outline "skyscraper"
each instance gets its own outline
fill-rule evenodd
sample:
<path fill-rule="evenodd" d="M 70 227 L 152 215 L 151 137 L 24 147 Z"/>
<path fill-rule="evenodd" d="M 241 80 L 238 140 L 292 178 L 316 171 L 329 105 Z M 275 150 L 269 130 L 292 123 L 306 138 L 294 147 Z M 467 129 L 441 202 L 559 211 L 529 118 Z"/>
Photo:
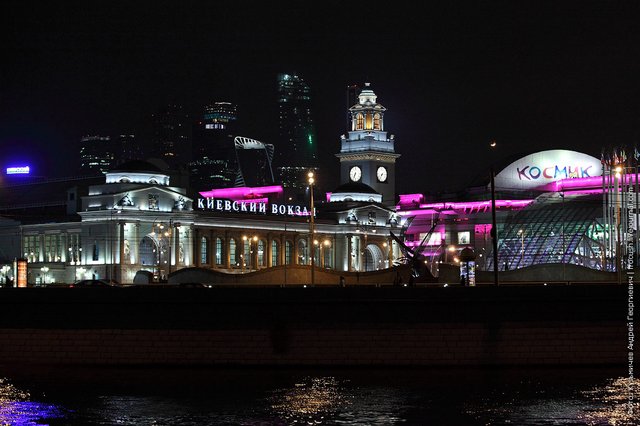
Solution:
<path fill-rule="evenodd" d="M 346 113 L 347 128 L 351 127 L 351 117 L 349 109 L 353 106 L 358 103 L 358 97 L 361 91 L 358 84 L 352 84 L 347 87 Z"/>
<path fill-rule="evenodd" d="M 279 117 L 279 138 L 275 146 L 279 156 L 279 175 L 285 189 L 290 188 L 301 189 L 306 187 L 306 170 L 317 167 L 317 143 L 311 108 L 310 88 L 298 74 L 278 74 L 277 81 L 278 107 Z"/>
<path fill-rule="evenodd" d="M 161 108 L 153 116 L 153 136 L 154 154 L 165 161 L 172 168 L 177 168 L 178 166 L 187 164 L 191 159 L 191 127 L 188 116 L 181 105 L 172 104 Z"/>
<path fill-rule="evenodd" d="M 114 164 L 115 154 L 116 150 L 109 136 L 92 135 L 88 135 L 81 138 L 80 155 L 80 169 L 81 173 L 94 174 L 106 173 Z"/>
<path fill-rule="evenodd" d="M 120 164 L 132 160 L 137 160 L 142 159 L 144 155 L 142 151 L 141 145 L 134 134 L 129 133 L 127 134 L 122 134 L 118 135 L 115 156 L 116 163 Z"/>
<path fill-rule="evenodd" d="M 235 123 L 237 119 L 237 108 L 235 104 L 228 102 L 215 102 L 204 107 L 203 114 L 200 120 L 196 121 L 193 128 L 193 151 L 192 160 L 189 164 L 191 187 L 197 191 L 228 187 L 233 186 L 236 175 L 236 156 L 234 150 L 233 134 L 235 130 Z"/>

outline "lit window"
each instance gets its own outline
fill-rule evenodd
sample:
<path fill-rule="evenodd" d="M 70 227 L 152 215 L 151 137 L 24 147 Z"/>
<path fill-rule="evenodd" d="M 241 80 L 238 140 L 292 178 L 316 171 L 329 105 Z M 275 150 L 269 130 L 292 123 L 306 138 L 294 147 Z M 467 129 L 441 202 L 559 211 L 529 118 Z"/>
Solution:
<path fill-rule="evenodd" d="M 364 128 L 364 119 L 363 114 L 359 113 L 356 116 L 356 130 L 363 130 Z"/>
<path fill-rule="evenodd" d="M 215 256 L 215 260 L 217 265 L 221 265 L 223 263 L 222 260 L 223 250 L 222 239 L 220 238 L 216 238 Z"/>
<path fill-rule="evenodd" d="M 203 264 L 207 264 L 208 250 L 208 242 L 206 237 L 202 237 L 201 240 L 201 263 Z"/>
<path fill-rule="evenodd" d="M 458 232 L 458 244 L 470 244 L 470 231 L 464 231 L 462 232 Z"/>
<path fill-rule="evenodd" d="M 278 247 L 278 242 L 275 240 L 273 240 L 272 243 L 272 254 L 271 252 L 272 258 L 272 266 L 278 266 L 278 260 L 279 256 Z"/>
<path fill-rule="evenodd" d="M 231 266 L 236 266 L 237 261 L 236 258 L 236 242 L 234 238 L 230 238 L 229 245 L 229 250 L 230 262 Z"/>
<path fill-rule="evenodd" d="M 381 116 L 379 113 L 375 113 L 374 116 L 374 130 L 382 130 L 381 120 Z"/>

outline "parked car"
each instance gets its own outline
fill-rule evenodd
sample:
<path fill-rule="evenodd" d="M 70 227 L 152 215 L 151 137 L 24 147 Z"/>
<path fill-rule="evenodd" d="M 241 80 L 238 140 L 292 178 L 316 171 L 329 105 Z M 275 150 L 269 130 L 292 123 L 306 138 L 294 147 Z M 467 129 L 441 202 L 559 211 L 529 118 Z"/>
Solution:
<path fill-rule="evenodd" d="M 92 279 L 85 279 L 72 284 L 68 287 L 77 288 L 86 288 L 111 287 L 118 286 L 117 282 L 112 280 Z"/>

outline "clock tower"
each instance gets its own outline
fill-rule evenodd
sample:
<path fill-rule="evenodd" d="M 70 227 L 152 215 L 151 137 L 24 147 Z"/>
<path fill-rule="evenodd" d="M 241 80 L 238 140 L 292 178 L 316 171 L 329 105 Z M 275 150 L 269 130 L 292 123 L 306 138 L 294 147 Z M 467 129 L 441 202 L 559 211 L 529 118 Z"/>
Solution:
<path fill-rule="evenodd" d="M 377 102 L 377 97 L 367 82 L 364 87 L 357 99 L 357 103 L 349 107 L 350 129 L 347 136 L 341 135 L 341 152 L 335 155 L 340 159 L 341 167 L 341 184 L 352 182 L 366 184 L 382 195 L 382 203 L 391 206 L 395 205 L 395 161 L 401 155 L 394 152 L 394 135 L 388 135 L 384 127 L 384 113 L 387 109 Z"/>

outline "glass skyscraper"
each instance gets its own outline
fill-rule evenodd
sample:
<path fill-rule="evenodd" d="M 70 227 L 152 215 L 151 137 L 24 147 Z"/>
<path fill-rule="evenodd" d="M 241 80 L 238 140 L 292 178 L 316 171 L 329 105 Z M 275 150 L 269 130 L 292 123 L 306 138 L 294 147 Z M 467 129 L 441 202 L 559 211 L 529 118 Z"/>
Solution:
<path fill-rule="evenodd" d="M 285 188 L 301 188 L 306 186 L 306 170 L 317 167 L 317 146 L 316 135 L 312 115 L 310 89 L 306 82 L 297 74 L 283 74 L 278 74 L 277 84 L 279 122 L 279 138 L 276 144 L 276 151 L 279 161 L 278 172 Z"/>

